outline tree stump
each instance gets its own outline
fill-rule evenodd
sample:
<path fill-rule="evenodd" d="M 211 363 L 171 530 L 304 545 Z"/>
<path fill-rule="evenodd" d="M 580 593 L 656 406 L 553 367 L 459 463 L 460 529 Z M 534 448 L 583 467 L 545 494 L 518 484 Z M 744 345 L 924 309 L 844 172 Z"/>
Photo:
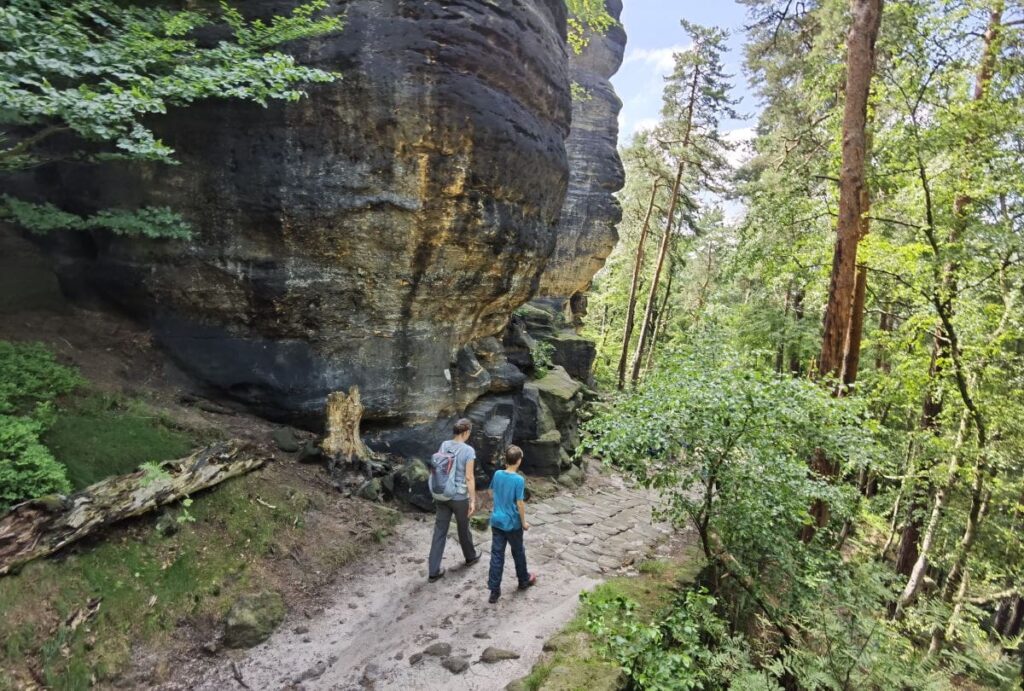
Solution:
<path fill-rule="evenodd" d="M 372 475 L 371 461 L 375 454 L 362 442 L 360 431 L 361 419 L 364 411 L 357 386 L 352 386 L 347 394 L 342 390 L 328 395 L 326 407 L 326 436 L 321 446 L 329 459 L 328 469 L 333 478 L 338 464 L 343 462 L 350 466 L 361 462 L 365 462 L 365 471 L 368 478 Z"/>

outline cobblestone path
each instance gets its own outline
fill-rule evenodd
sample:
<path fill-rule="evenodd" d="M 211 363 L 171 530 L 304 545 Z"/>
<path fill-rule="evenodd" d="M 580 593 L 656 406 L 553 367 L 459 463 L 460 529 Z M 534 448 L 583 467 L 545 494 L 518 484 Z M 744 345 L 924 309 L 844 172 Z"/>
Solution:
<path fill-rule="evenodd" d="M 425 564 L 434 519 L 432 515 L 406 520 L 378 554 L 346 569 L 338 579 L 332 601 L 310 618 L 298 614 L 286 622 L 270 640 L 236 659 L 237 672 L 251 689 L 449 689 L 500 690 L 511 680 L 526 675 L 541 653 L 543 642 L 573 617 L 579 593 L 638 562 L 667 535 L 667 528 L 652 522 L 652 496 L 629 487 L 618 477 L 589 473 L 583 488 L 542 501 L 528 502 L 527 519 L 531 526 L 525 540 L 530 572 L 538 574 L 538 586 L 517 593 L 512 559 L 507 556 L 502 598 L 495 605 L 488 604 L 486 582 L 490 544 L 490 532 L 474 531 L 477 547 L 485 556 L 473 567 L 463 565 L 453 526 L 445 557 L 446 578 L 428 584 Z M 205 679 L 201 688 L 214 689 L 238 688 L 234 672 L 227 664 Z M 490 664 L 480 661 L 481 652 L 490 645 L 515 652 L 521 657 Z M 422 654 L 431 644 L 442 644 L 431 649 L 441 655 Z"/>

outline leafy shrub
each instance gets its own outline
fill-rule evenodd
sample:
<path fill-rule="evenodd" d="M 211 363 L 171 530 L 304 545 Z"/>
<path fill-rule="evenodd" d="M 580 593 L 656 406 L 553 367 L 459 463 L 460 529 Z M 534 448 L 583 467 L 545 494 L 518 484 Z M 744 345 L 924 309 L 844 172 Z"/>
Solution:
<path fill-rule="evenodd" d="M 566 0 L 566 5 L 569 12 L 567 39 L 569 45 L 575 54 L 580 54 L 589 42 L 589 34 L 603 35 L 618 22 L 607 12 L 604 0 Z"/>
<path fill-rule="evenodd" d="M 76 371 L 57 363 L 52 353 L 39 343 L 13 343 L 0 340 L 0 414 L 23 412 L 41 402 L 50 401 L 77 388 L 84 382 Z"/>
<path fill-rule="evenodd" d="M 641 689 L 672 690 L 726 688 L 744 678 L 756 678 L 762 682 L 755 687 L 766 690 L 779 687 L 754 669 L 746 644 L 742 637 L 730 633 L 727 623 L 715 611 L 717 600 L 702 589 L 681 592 L 676 603 L 651 622 L 644 621 L 636 615 L 637 604 L 622 595 L 602 596 L 601 590 L 582 596 L 586 610 L 586 628 L 596 637 L 600 650 L 621 668 L 633 685 Z"/>
<path fill-rule="evenodd" d="M 531 350 L 531 358 L 533 362 L 536 378 L 543 378 L 554 365 L 553 362 L 554 346 L 550 343 L 545 341 L 536 341 L 534 346 Z"/>
<path fill-rule="evenodd" d="M 808 462 L 819 450 L 851 471 L 872 461 L 876 450 L 862 411 L 854 400 L 833 398 L 827 390 L 812 383 L 758 369 L 750 357 L 713 345 L 677 352 L 665 358 L 636 391 L 620 397 L 585 424 L 585 450 L 619 466 L 662 494 L 672 521 L 695 527 L 711 567 L 750 577 L 776 596 L 798 597 L 800 589 L 816 587 L 813 577 L 803 578 L 817 558 L 814 549 L 797 538 L 815 499 L 827 500 L 837 524 L 853 510 L 851 492 L 808 475 Z M 721 558 L 718 542 L 736 561 Z M 822 530 L 819 543 L 829 534 Z"/>
<path fill-rule="evenodd" d="M 58 492 L 70 491 L 70 484 L 65 473 L 64 466 L 57 462 L 38 438 L 44 427 L 40 422 L 27 417 L 0 415 L 0 512 L 5 511 L 15 504 L 26 499 Z"/>
<path fill-rule="evenodd" d="M 45 347 L 39 344 L 16 344 L 0 340 L 0 511 L 6 511 L 10 506 L 23 500 L 52 493 L 70 491 L 70 485 L 64 468 L 40 441 L 40 436 L 54 420 L 52 401 L 59 396 L 70 392 L 82 383 L 82 378 L 74 370 L 59 364 Z"/>

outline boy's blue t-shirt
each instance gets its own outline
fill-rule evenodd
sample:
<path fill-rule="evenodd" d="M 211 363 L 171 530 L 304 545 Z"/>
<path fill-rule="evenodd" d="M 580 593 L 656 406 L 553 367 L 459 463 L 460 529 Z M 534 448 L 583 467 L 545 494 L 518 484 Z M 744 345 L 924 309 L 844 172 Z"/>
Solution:
<path fill-rule="evenodd" d="M 494 505 L 490 521 L 492 526 L 505 531 L 520 530 L 522 526 L 516 502 L 525 498 L 525 479 L 518 474 L 499 469 L 494 475 L 491 483 Z"/>

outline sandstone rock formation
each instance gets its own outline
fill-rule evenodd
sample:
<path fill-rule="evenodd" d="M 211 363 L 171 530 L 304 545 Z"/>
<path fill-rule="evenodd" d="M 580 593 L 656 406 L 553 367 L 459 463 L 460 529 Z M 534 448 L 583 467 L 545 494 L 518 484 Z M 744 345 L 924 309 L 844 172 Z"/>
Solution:
<path fill-rule="evenodd" d="M 205 104 L 161 119 L 158 130 L 177 153 L 181 167 L 48 170 L 45 182 L 65 192 L 65 205 L 85 212 L 104 206 L 168 205 L 185 214 L 196 232 L 188 243 L 150 242 L 97 236 L 75 251 L 63 250 L 62 283 L 69 292 L 98 294 L 150 323 L 157 341 L 206 391 L 232 398 L 269 417 L 320 427 L 328 395 L 359 387 L 364 439 L 373 451 L 409 460 L 392 467 L 378 491 L 425 505 L 422 460 L 450 433 L 451 418 L 464 414 L 474 420 L 481 481 L 486 482 L 509 442 L 528 445 L 533 472 L 563 475 L 571 470 L 580 382 L 589 383 L 594 351 L 557 313 L 565 304 L 583 310 L 585 289 L 611 249 L 621 212 L 613 195 L 622 185 L 622 167 L 616 151 L 618 100 L 608 80 L 621 63 L 626 37 L 620 26 L 595 37 L 578 57 L 565 47 L 565 0 L 461 0 L 340 0 L 331 6 L 347 15 L 345 31 L 293 49 L 304 62 L 343 73 L 341 82 L 314 89 L 301 103 L 264 108 L 230 102 Z M 530 382 L 537 340 L 550 342 L 555 370 L 540 382 Z M 251 0 L 244 10 L 258 14 L 289 8 L 300 0 Z M 586 90 L 586 99 L 570 103 L 571 81 Z M 621 0 L 607 0 L 609 11 L 618 18 Z M 543 297 L 536 308 L 523 304 L 536 294 Z"/>
<path fill-rule="evenodd" d="M 328 393 L 359 386 L 368 422 L 421 423 L 458 411 L 492 385 L 472 378 L 481 368 L 458 351 L 471 341 L 500 333 L 513 309 L 530 297 L 552 248 L 569 172 L 565 150 L 571 110 L 563 0 L 524 0 L 517 2 L 414 0 L 349 0 L 331 4 L 347 16 L 345 31 L 296 49 L 305 62 L 343 73 L 342 81 L 312 91 L 301 103 L 267 109 L 231 102 L 213 103 L 165 118 L 160 131 L 184 165 L 173 168 L 61 171 L 60 188 L 70 191 L 68 205 L 167 204 L 179 210 L 195 225 L 196 237 L 188 243 L 105 240 L 78 275 L 65 271 L 65 282 L 91 286 L 148 321 L 161 345 L 196 379 L 274 418 L 319 420 Z M 261 0 L 246 3 L 246 12 L 264 12 L 298 3 Z"/>
<path fill-rule="evenodd" d="M 556 305 L 578 315 L 585 312 L 585 299 L 580 299 L 589 287 L 591 279 L 604 264 L 618 239 L 616 228 L 621 219 L 621 209 L 614 194 L 624 186 L 624 170 L 617 151 L 618 115 L 622 105 L 609 80 L 622 64 L 627 37 L 621 25 L 615 25 L 604 35 L 590 35 L 587 45 L 579 56 L 570 52 L 570 79 L 587 93 L 584 97 L 574 101 L 570 135 L 566 143 L 570 168 L 569 188 L 561 213 L 555 250 L 542 275 L 538 296 L 556 299 Z M 618 20 L 622 10 L 622 0 L 605 0 L 610 14 Z"/>

